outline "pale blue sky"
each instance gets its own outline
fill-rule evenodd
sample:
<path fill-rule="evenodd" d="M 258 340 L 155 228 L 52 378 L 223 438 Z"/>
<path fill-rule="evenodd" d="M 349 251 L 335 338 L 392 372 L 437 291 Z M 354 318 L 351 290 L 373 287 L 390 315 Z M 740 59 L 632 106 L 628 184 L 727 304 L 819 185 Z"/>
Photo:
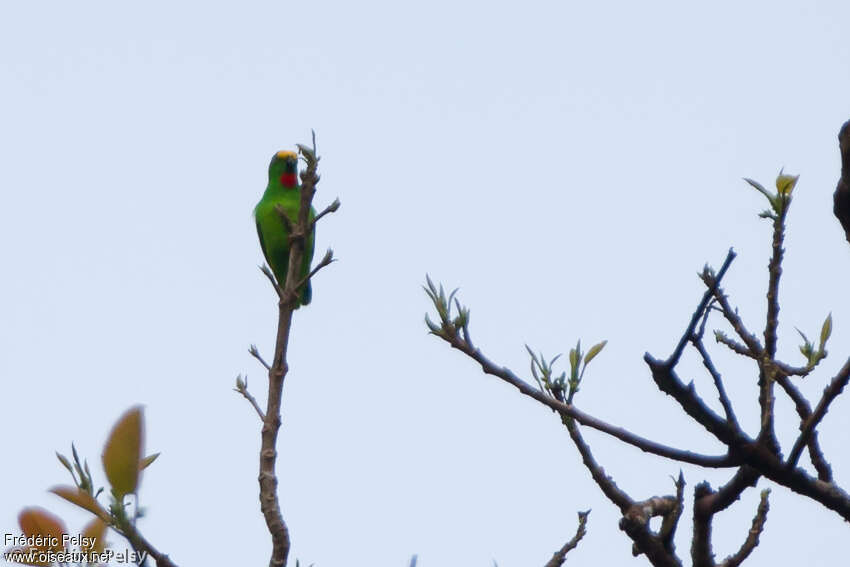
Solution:
<path fill-rule="evenodd" d="M 610 342 L 591 367 L 576 404 L 587 411 L 673 445 L 716 453 L 718 447 L 653 386 L 641 354 L 668 355 L 702 294 L 696 273 L 706 261 L 718 266 L 730 245 L 740 253 L 725 283 L 754 332 L 763 321 L 769 224 L 755 217 L 765 204 L 740 178 L 771 182 L 781 167 L 801 175 L 790 217 L 782 295 L 781 354 L 798 363 L 796 326 L 815 336 L 828 311 L 836 319 L 830 357 L 802 387 L 814 397 L 850 353 L 850 251 L 830 208 L 839 168 L 836 133 L 850 113 L 850 5 L 843 2 L 717 2 L 701 7 L 679 2 L 434 2 L 344 2 L 12 3 L 0 10 L 0 73 L 2 92 L 0 241 L 7 269 L 0 283 L 0 369 L 4 385 L 0 430 L 6 431 L 0 499 L 0 531 L 14 531 L 21 506 L 45 505 L 80 527 L 85 517 L 44 490 L 67 480 L 52 451 L 68 451 L 71 440 L 96 466 L 107 429 L 129 405 L 146 404 L 149 450 L 164 453 L 143 479 L 144 534 L 181 565 L 265 565 L 270 547 L 257 502 L 258 420 L 249 405 L 231 390 L 237 373 L 248 373 L 251 390 L 262 397 L 263 372 L 246 351 L 252 342 L 270 357 L 276 317 L 274 294 L 256 267 L 262 260 L 250 212 L 263 190 L 268 160 L 275 151 L 307 140 L 314 127 L 323 159 L 317 208 L 339 197 L 343 208 L 318 227 L 317 250 L 332 246 L 340 261 L 317 276 L 313 304 L 296 315 L 280 442 L 281 498 L 294 543 L 292 557 L 322 567 L 345 565 L 401 566 L 416 552 L 423 567 L 542 565 L 576 529 L 575 511 L 592 508 L 587 534 L 568 565 L 636 565 L 613 506 L 599 494 L 555 415 L 496 381 L 424 332 L 424 273 L 455 288 L 472 310 L 472 335 L 490 357 L 523 373 L 529 367 L 523 343 L 552 354 L 567 351 L 577 340 Z M 832 565 L 845 554 L 846 527 L 839 517 L 775 487 L 766 530 L 750 564 Z M 604 468 L 637 499 L 670 492 L 679 468 L 588 431 L 586 435 Z M 717 356 L 743 422 L 753 431 L 756 423 L 753 369 L 723 352 Z M 821 439 L 845 488 L 850 405 L 840 398 L 824 422 Z M 758 500 L 751 490 L 714 527 L 718 560 L 743 542 Z M 729 474 L 684 467 L 688 503 L 698 481 L 722 482 Z M 783 400 L 779 424 L 787 440 L 796 432 L 794 409 Z M 688 557 L 690 517 L 681 525 L 677 548 Z M 690 359 L 697 386 L 714 402 L 709 383 Z"/>

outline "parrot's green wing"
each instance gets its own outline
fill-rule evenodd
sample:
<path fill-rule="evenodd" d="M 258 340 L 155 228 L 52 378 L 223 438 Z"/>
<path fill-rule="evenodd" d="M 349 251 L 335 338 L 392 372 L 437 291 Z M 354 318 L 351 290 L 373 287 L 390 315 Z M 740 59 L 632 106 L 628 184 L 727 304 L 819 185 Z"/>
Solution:
<path fill-rule="evenodd" d="M 268 258 L 268 256 L 263 236 L 259 221 L 257 220 L 255 223 L 261 248 L 264 258 Z"/>

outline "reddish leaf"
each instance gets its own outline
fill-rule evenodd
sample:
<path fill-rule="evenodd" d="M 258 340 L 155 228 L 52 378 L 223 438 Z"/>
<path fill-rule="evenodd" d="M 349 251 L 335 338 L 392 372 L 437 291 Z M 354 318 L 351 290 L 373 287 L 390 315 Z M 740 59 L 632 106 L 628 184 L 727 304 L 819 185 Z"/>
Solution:
<path fill-rule="evenodd" d="M 64 523 L 59 517 L 40 507 L 28 507 L 19 512 L 18 521 L 23 533 L 27 538 L 33 537 L 41 538 L 34 542 L 34 546 L 40 550 L 60 551 L 64 550 L 63 535 L 67 533 Z"/>
<path fill-rule="evenodd" d="M 51 488 L 49 491 L 74 504 L 94 514 L 99 518 L 107 522 L 109 521 L 109 513 L 89 494 L 76 487 L 64 485 Z"/>
<path fill-rule="evenodd" d="M 81 534 L 84 538 L 88 538 L 89 542 L 84 542 L 82 546 L 82 551 L 86 553 L 94 552 L 99 554 L 103 552 L 105 547 L 105 536 L 107 525 L 99 518 L 95 518 L 85 526 Z"/>

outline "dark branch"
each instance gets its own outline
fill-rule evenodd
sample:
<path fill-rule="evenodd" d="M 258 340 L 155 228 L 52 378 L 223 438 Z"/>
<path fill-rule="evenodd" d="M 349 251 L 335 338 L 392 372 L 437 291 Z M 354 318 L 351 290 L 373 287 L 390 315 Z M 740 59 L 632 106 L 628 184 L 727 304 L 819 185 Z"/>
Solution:
<path fill-rule="evenodd" d="M 758 508 L 747 537 L 739 550 L 733 555 L 729 557 L 721 563 L 721 567 L 738 567 L 752 552 L 759 545 L 759 538 L 764 529 L 769 509 L 768 497 L 771 490 L 766 489 L 761 492 L 760 501 Z"/>
<path fill-rule="evenodd" d="M 720 374 L 714 365 L 702 341 L 702 331 L 698 336 L 693 337 L 692 342 L 701 357 L 703 364 L 711 376 L 713 380 L 718 393 L 719 400 L 723 408 L 727 421 L 731 423 L 736 429 L 740 429 L 735 413 L 727 394 Z"/>
<path fill-rule="evenodd" d="M 561 547 L 545 565 L 544 567 L 561 567 L 564 563 L 566 559 L 566 555 L 577 546 L 578 542 L 586 535 L 586 526 L 587 520 L 590 510 L 583 512 L 578 512 L 579 523 L 577 531 L 573 538 L 572 538 Z"/>
<path fill-rule="evenodd" d="M 676 501 L 673 497 L 656 497 L 649 500 L 637 503 L 627 494 L 618 487 L 613 480 L 595 460 L 588 445 L 584 441 L 574 420 L 562 415 L 562 420 L 581 456 L 584 464 L 604 495 L 619 508 L 623 516 L 620 522 L 620 528 L 633 540 L 633 553 L 637 555 L 643 553 L 655 566 L 668 567 L 681 567 L 681 563 L 675 555 L 674 551 L 666 546 L 664 540 L 649 529 L 649 519 L 654 516 L 675 513 Z"/>
<path fill-rule="evenodd" d="M 807 446 L 811 461 L 818 473 L 818 479 L 827 482 L 832 482 L 832 472 L 831 467 L 827 461 L 819 445 L 817 431 L 813 430 L 809 436 Z M 778 376 L 776 380 L 790 398 L 794 402 L 796 410 L 800 419 L 800 427 L 802 428 L 811 415 L 811 408 L 809 403 L 796 387 L 786 376 Z"/>
<path fill-rule="evenodd" d="M 842 391 L 850 378 L 850 358 L 839 372 L 825 389 L 819 402 L 811 416 L 802 424 L 800 435 L 796 441 L 789 455 L 787 463 L 789 468 L 795 467 L 805 445 L 807 445 L 816 427 L 825 416 L 831 403 Z"/>
<path fill-rule="evenodd" d="M 686 331 L 682 336 L 673 352 L 665 363 L 671 366 L 675 366 L 678 362 L 685 347 L 693 334 L 695 329 L 708 305 L 719 284 L 737 254 L 730 248 L 723 264 L 716 277 L 712 277 L 712 281 L 692 317 Z M 707 267 L 703 275 L 707 275 Z"/>

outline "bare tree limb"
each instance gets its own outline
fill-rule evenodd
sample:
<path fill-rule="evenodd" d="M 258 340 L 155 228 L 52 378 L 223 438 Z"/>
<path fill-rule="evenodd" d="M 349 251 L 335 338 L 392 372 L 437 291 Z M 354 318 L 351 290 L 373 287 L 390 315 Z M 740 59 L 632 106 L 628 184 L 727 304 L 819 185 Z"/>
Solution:
<path fill-rule="evenodd" d="M 578 512 L 579 523 L 577 531 L 574 537 L 572 538 L 561 547 L 545 565 L 544 567 L 561 567 L 565 562 L 567 554 L 577 546 L 579 541 L 586 535 L 586 526 L 587 520 L 590 510 L 583 512 Z"/>
<path fill-rule="evenodd" d="M 741 461 L 728 455 L 704 455 L 667 446 L 634 434 L 627 430 L 607 423 L 580 410 L 573 405 L 561 402 L 545 394 L 520 378 L 506 367 L 499 367 L 482 354 L 478 348 L 470 347 L 458 334 L 456 328 L 442 338 L 454 348 L 461 351 L 481 365 L 483 372 L 499 378 L 517 388 L 521 393 L 534 399 L 555 411 L 573 418 L 581 424 L 608 434 L 643 451 L 682 462 L 694 464 L 710 468 L 725 468 L 737 466 Z"/>
<path fill-rule="evenodd" d="M 255 358 L 264 366 L 267 371 L 271 370 L 271 366 L 264 360 L 256 346 L 256 345 L 252 344 L 249 348 L 249 353 Z"/>
<path fill-rule="evenodd" d="M 664 362 L 671 367 L 677 364 L 688 342 L 694 333 L 695 329 L 708 305 L 719 284 L 732 262 L 736 256 L 734 250 L 730 248 L 717 276 L 711 278 L 711 283 L 707 284 L 709 289 L 705 293 L 701 301 L 691 319 L 686 331 L 682 336 L 670 357 Z M 704 269 L 704 277 L 707 276 L 708 268 Z"/>
<path fill-rule="evenodd" d="M 818 440 L 818 435 L 816 430 L 812 430 L 808 437 L 807 446 L 811 461 L 818 473 L 818 479 L 825 482 L 833 482 L 832 470 L 823 453 Z M 800 427 L 803 428 L 806 422 L 810 418 L 812 411 L 809 402 L 791 382 L 787 376 L 778 376 L 776 381 L 783 389 L 789 397 L 794 402 L 796 410 L 800 419 Z"/>
<path fill-rule="evenodd" d="M 590 449 L 584 440 L 574 420 L 562 415 L 562 421 L 566 427 L 573 442 L 577 448 L 585 466 L 591 474 L 591 476 L 605 496 L 624 513 L 635 504 L 628 494 L 619 488 L 611 477 L 607 475 L 602 467 L 596 462 Z"/>
<path fill-rule="evenodd" d="M 809 442 L 816 427 L 826 414 L 831 403 L 842 391 L 850 379 L 850 359 L 848 359 L 837 375 L 833 378 L 828 386 L 824 390 L 821 398 L 813 413 L 801 426 L 801 432 L 790 453 L 787 462 L 787 466 L 791 468 L 795 467 L 805 445 Z"/>
<path fill-rule="evenodd" d="M 315 216 L 311 224 L 311 227 L 314 227 L 319 220 L 328 214 L 335 212 L 340 208 L 341 204 L 338 198 L 337 198 L 328 206 L 322 211 Z"/>
<path fill-rule="evenodd" d="M 262 423 L 265 421 L 265 416 L 253 395 L 248 391 L 247 376 L 243 379 L 240 374 L 236 380 L 236 386 L 234 390 L 243 396 L 253 407 L 257 413 Z"/>
<path fill-rule="evenodd" d="M 746 560 L 759 543 L 759 538 L 764 529 L 769 509 L 769 503 L 768 498 L 770 490 L 766 489 L 761 492 L 759 505 L 755 516 L 752 522 L 752 526 L 745 541 L 737 552 L 733 555 L 727 558 L 721 563 L 721 567 L 737 567 Z"/>
<path fill-rule="evenodd" d="M 740 343 L 729 337 L 720 331 L 715 331 L 715 338 L 716 342 L 721 343 L 737 354 L 750 358 L 757 359 L 757 354 L 750 350 L 750 348 Z"/>
<path fill-rule="evenodd" d="M 117 525 L 112 526 L 129 541 L 134 550 L 139 551 L 153 558 L 156 563 L 157 567 L 177 567 L 166 554 L 160 552 L 140 533 L 132 522 L 124 520 Z"/>
<path fill-rule="evenodd" d="M 711 309 L 711 303 L 705 310 L 705 313 L 699 331 L 692 335 L 691 342 L 699 353 L 705 367 L 711 376 L 718 392 L 719 399 L 724 411 L 726 418 L 736 429 L 741 429 L 736 416 L 723 384 L 722 377 L 714 365 L 712 360 L 703 343 L 703 339 L 705 328 Z"/>
<path fill-rule="evenodd" d="M 655 516 L 674 513 L 676 509 L 676 499 L 672 497 L 655 497 L 642 502 L 635 502 L 631 497 L 618 487 L 614 481 L 596 461 L 583 438 L 575 421 L 567 416 L 562 415 L 562 420 L 579 452 L 586 467 L 599 488 L 610 501 L 619 508 L 623 516 L 620 522 L 620 527 L 633 541 L 633 555 L 644 554 L 655 567 L 681 567 L 681 561 L 675 556 L 675 552 L 666 546 L 664 539 L 653 533 L 649 527 L 649 520 Z"/>

